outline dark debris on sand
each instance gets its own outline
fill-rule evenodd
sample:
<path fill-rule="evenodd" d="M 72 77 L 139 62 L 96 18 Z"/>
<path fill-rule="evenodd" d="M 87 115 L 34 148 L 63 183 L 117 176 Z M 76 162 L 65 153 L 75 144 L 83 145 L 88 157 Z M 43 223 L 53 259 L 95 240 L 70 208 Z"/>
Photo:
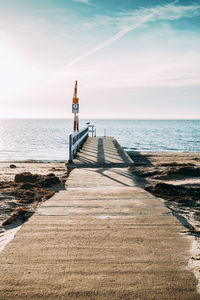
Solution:
<path fill-rule="evenodd" d="M 22 222 L 26 221 L 34 212 L 36 207 L 40 202 L 48 199 L 61 189 L 65 189 L 65 183 L 68 176 L 71 170 L 67 169 L 64 173 L 60 178 L 53 173 L 50 173 L 46 175 L 34 174 L 29 172 L 25 172 L 19 173 L 15 175 L 14 181 L 0 182 L 0 199 L 1 209 L 7 217 L 3 220 L 2 225 L 8 225 L 18 220 Z"/>
<path fill-rule="evenodd" d="M 13 212 L 7 219 L 3 221 L 2 225 L 4 226 L 9 225 L 19 220 L 22 222 L 25 222 L 34 212 L 26 208 L 20 207 L 16 207 L 18 208 L 15 208 Z"/>
<path fill-rule="evenodd" d="M 160 178 L 167 179 L 169 176 L 174 178 L 187 177 L 200 177 L 200 169 L 199 167 L 195 167 L 190 165 L 191 166 L 186 165 L 180 166 L 180 165 L 178 166 L 174 165 L 176 166 L 167 167 L 161 174 Z"/>
<path fill-rule="evenodd" d="M 172 154 L 167 155 L 163 154 L 163 158 L 164 162 L 162 162 L 162 156 L 161 152 L 158 157 L 153 153 L 145 154 L 135 151 L 130 152 L 132 153 L 128 153 L 135 163 L 133 169 L 132 167 L 132 172 L 139 178 L 138 182 L 149 192 L 150 192 L 157 197 L 163 198 L 165 200 L 176 203 L 180 206 L 193 207 L 198 208 L 200 205 L 200 184 L 197 183 L 188 185 L 184 184 L 176 184 L 180 180 L 200 178 L 200 167 L 198 161 L 198 156 L 197 159 L 191 156 L 189 160 L 187 154 L 185 155 L 187 162 L 185 162 L 184 156 L 180 161 L 180 157 L 178 155 L 179 161 L 173 161 L 176 155 Z M 174 182 L 175 184 L 169 184 L 168 182 L 169 180 Z M 197 164 L 194 164 L 194 161 L 197 161 Z"/>
<path fill-rule="evenodd" d="M 175 185 L 163 183 L 158 183 L 156 184 L 151 186 L 147 186 L 145 189 L 150 192 L 154 195 L 158 197 L 162 198 L 168 201 L 174 201 L 181 205 L 189 206 L 200 207 L 200 187 L 187 187 L 180 185 Z"/>

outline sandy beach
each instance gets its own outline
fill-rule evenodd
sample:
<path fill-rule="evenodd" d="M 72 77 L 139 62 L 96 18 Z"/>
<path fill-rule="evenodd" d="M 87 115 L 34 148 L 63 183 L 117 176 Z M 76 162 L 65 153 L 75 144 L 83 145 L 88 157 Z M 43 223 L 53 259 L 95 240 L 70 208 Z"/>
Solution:
<path fill-rule="evenodd" d="M 23 223 L 35 212 L 37 206 L 44 201 L 52 197 L 57 192 L 60 190 L 65 189 L 65 182 L 69 174 L 64 162 L 47 163 L 37 162 L 0 162 L 0 236 L 0 251 L 4 249 L 5 245 L 9 242 L 20 228 Z M 20 182 L 16 182 L 16 179 L 19 174 L 25 175 Z M 31 173 L 32 179 L 26 179 L 26 175 L 30 175 Z"/>
<path fill-rule="evenodd" d="M 172 210 L 188 230 L 198 233 L 200 230 L 200 219 L 199 215 L 200 197 L 200 153 L 176 152 L 141 152 L 133 151 L 128 153 L 134 161 L 134 167 L 132 167 L 132 171 L 139 185 L 157 197 L 164 199 L 166 206 Z M 70 171 L 66 166 L 64 162 L 1 162 L 0 165 L 0 234 L 4 233 L 13 228 L 16 224 L 20 225 L 22 223 L 33 214 L 37 206 L 44 201 L 52 197 L 55 193 L 65 188 L 65 183 Z M 44 177 L 50 175 L 60 179 L 57 185 L 53 182 L 48 186 L 38 185 L 39 179 L 36 178 L 36 183 L 31 185 L 24 185 L 24 181 L 17 183 L 15 182 L 17 174 L 22 174 L 26 172 Z M 19 209 L 25 209 L 25 214 L 20 214 L 10 222 L 5 222 Z"/>
<path fill-rule="evenodd" d="M 165 204 L 182 218 L 182 221 L 187 228 L 198 233 L 200 230 L 200 219 L 199 215 L 200 199 L 200 153 L 178 152 L 139 152 L 135 151 L 129 153 L 135 164 L 131 171 L 136 175 L 139 184 L 145 189 L 154 195 L 165 200 Z"/>
<path fill-rule="evenodd" d="M 63 163 L 2 163 L 1 191 L 3 199 L 2 204 L 4 215 L 2 222 L 2 241 L 6 247 L 2 254 L 2 258 L 5 262 L 6 274 L 4 281 L 4 293 L 10 278 L 11 274 L 21 268 L 29 274 L 31 287 L 34 279 L 36 289 L 32 296 L 37 294 L 42 288 L 37 285 L 42 282 L 43 292 L 47 295 L 52 292 L 44 287 L 50 280 L 52 285 L 57 285 L 59 278 L 64 278 L 68 283 L 73 273 L 74 281 L 66 285 L 66 289 L 53 291 L 55 295 L 67 295 L 76 289 L 81 298 L 86 285 L 95 285 L 89 290 L 91 295 L 102 295 L 106 290 L 106 297 L 110 300 L 110 283 L 103 280 L 103 289 L 99 287 L 98 282 L 100 277 L 105 276 L 99 251 L 104 255 L 104 263 L 107 269 L 106 274 L 113 283 L 114 292 L 125 295 L 123 289 L 138 296 L 144 285 L 138 286 L 138 277 L 143 276 L 149 280 L 145 292 L 152 290 L 152 297 L 160 295 L 166 288 L 169 293 L 166 299 L 171 299 L 172 294 L 182 295 L 187 300 L 187 294 L 195 296 L 197 300 L 199 296 L 195 291 L 199 289 L 199 259 L 200 255 L 198 211 L 199 199 L 199 167 L 200 153 L 154 152 L 134 152 L 130 153 L 134 163 L 128 167 L 116 168 L 75 168 L 68 178 L 70 171 Z M 44 274 L 38 271 L 37 276 L 33 268 L 44 269 L 44 260 L 48 262 L 56 273 L 56 277 L 50 278 L 48 272 Z M 14 284 L 16 290 L 29 295 L 31 291 L 26 284 L 22 290 L 18 285 L 18 276 Z M 68 272 L 64 275 L 61 269 L 54 266 L 54 257 L 60 263 L 66 261 L 65 267 Z M 95 263 L 88 272 L 93 274 L 91 280 L 82 273 L 91 264 L 91 260 Z M 119 269 L 116 274 L 112 272 L 116 264 L 116 257 Z M 171 278 L 172 272 L 178 273 L 178 280 Z M 108 152 L 104 153 L 105 161 L 109 158 L 110 148 Z M 82 158 L 81 154 L 91 141 L 89 139 L 78 158 Z M 135 264 L 140 259 L 140 273 Z M 23 259 L 22 259 L 21 244 L 23 240 Z M 96 277 L 96 264 L 100 275 Z M 158 270 L 163 274 L 160 278 L 157 274 Z M 170 291 L 166 284 L 170 280 Z M 154 289 L 152 285 L 153 281 L 157 282 Z M 120 270 L 123 263 L 124 273 Z M 7 266 L 7 260 L 13 264 Z M 112 299 L 119 299 L 118 294 Z M 77 273 L 77 265 L 81 267 Z M 146 268 L 150 268 L 149 272 L 145 272 Z M 57 249 L 63 249 L 61 254 Z M 162 280 L 162 287 L 158 288 Z M 29 221 L 23 224 L 29 217 Z M 123 244 L 124 250 L 120 248 Z"/>
<path fill-rule="evenodd" d="M 174 216 L 184 225 L 185 229 L 182 233 L 191 239 L 191 244 L 190 257 L 188 263 L 188 268 L 193 271 L 198 281 L 197 289 L 200 293 L 200 276 L 199 271 L 200 249 L 200 167 L 200 153 L 176 152 L 129 152 L 130 157 L 134 160 L 135 164 L 131 171 L 136 175 L 136 179 L 139 185 L 141 185 L 144 189 L 153 194 L 153 195 L 162 199 L 167 207 L 171 209 Z"/>

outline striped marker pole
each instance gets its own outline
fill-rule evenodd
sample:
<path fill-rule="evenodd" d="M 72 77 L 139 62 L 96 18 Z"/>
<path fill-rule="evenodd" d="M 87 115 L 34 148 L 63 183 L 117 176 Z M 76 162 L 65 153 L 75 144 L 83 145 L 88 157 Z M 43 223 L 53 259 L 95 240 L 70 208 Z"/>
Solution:
<path fill-rule="evenodd" d="M 72 113 L 74 113 L 74 132 L 80 131 L 79 130 L 79 120 L 78 116 L 79 110 L 79 98 L 77 96 L 77 81 L 75 81 L 75 84 L 73 98 L 72 109 Z"/>

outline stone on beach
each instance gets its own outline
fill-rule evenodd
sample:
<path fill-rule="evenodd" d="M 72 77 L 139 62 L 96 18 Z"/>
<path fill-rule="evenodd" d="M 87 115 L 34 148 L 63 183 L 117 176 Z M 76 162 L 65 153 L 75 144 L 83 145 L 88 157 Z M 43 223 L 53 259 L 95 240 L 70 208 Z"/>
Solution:
<path fill-rule="evenodd" d="M 17 168 L 17 166 L 13 164 L 12 163 L 9 167 L 12 169 L 13 169 Z"/>

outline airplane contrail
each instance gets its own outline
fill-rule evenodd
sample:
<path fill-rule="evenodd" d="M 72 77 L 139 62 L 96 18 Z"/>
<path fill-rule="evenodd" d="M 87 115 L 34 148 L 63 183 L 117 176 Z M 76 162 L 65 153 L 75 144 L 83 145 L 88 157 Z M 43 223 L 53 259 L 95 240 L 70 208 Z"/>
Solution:
<path fill-rule="evenodd" d="M 174 4 L 178 3 L 178 0 L 175 0 L 175 1 L 165 6 L 159 6 L 155 8 L 151 9 L 149 9 L 149 14 L 143 15 L 144 16 L 139 15 L 140 19 L 138 20 L 133 24 L 129 26 L 127 26 L 105 42 L 85 53 L 75 59 L 65 66 L 64 71 L 66 71 L 72 66 L 86 58 L 92 54 L 109 45 L 116 41 L 122 37 L 127 33 L 134 30 L 139 27 L 143 24 L 151 20 L 153 21 L 157 19 L 158 20 L 165 19 L 171 20 L 178 19 L 184 16 L 186 16 L 190 17 L 191 12 L 195 12 L 196 10 L 196 15 L 200 15 L 198 9 L 200 9 L 200 5 L 186 6 L 174 6 Z"/>
<path fill-rule="evenodd" d="M 134 24 L 127 27 L 120 31 L 107 41 L 78 57 L 68 64 L 65 68 L 65 70 L 69 69 L 69 68 L 87 57 L 105 47 L 111 44 L 119 39 L 127 33 L 137 28 L 143 24 L 151 19 L 155 13 L 155 12 L 152 13 L 142 18 L 141 20 Z"/>

